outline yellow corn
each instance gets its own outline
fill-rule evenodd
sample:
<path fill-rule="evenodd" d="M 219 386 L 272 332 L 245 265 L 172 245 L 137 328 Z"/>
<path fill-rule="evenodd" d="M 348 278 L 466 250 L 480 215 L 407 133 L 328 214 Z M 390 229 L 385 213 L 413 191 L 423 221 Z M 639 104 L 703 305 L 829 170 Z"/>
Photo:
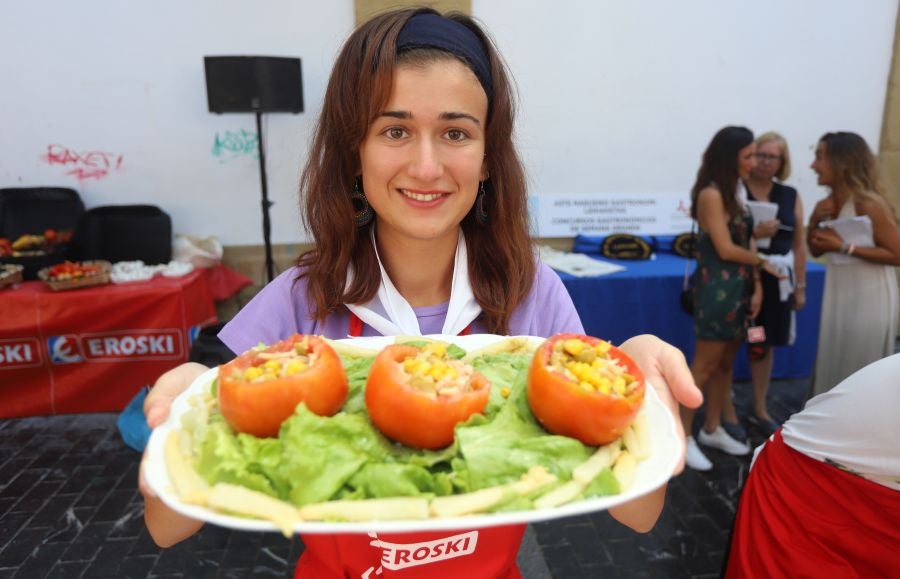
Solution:
<path fill-rule="evenodd" d="M 256 367 L 251 367 L 246 370 L 244 374 L 244 379 L 248 381 L 254 380 L 262 376 L 263 372 L 262 368 Z"/>
<path fill-rule="evenodd" d="M 442 342 L 431 342 L 426 345 L 423 349 L 426 353 L 430 353 L 438 357 L 445 357 L 447 349 L 447 344 Z"/>
<path fill-rule="evenodd" d="M 607 378 L 600 378 L 598 386 L 598 390 L 602 393 L 606 395 L 610 395 L 612 391 L 612 385 L 611 381 Z"/>
<path fill-rule="evenodd" d="M 445 364 L 440 363 L 435 364 L 428 370 L 427 375 L 437 381 L 441 380 L 447 373 L 447 368 Z"/>
<path fill-rule="evenodd" d="M 586 345 L 581 340 L 577 339 L 566 339 L 563 345 L 563 349 L 567 352 L 573 356 L 577 356 L 583 350 Z"/>
<path fill-rule="evenodd" d="M 284 372 L 286 376 L 294 375 L 303 371 L 307 368 L 306 364 L 299 360 L 291 360 L 286 366 Z"/>

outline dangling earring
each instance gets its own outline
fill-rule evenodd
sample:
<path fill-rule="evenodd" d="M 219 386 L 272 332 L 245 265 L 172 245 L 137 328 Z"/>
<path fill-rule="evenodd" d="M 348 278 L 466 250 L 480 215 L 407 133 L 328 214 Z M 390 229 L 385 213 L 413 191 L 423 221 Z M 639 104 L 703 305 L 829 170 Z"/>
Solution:
<path fill-rule="evenodd" d="M 374 212 L 365 195 L 361 190 L 361 177 L 357 177 L 355 181 L 354 190 L 350 194 L 350 198 L 355 210 L 354 219 L 357 227 L 363 227 L 371 222 L 374 216 Z"/>
<path fill-rule="evenodd" d="M 475 217 L 478 224 L 483 225 L 487 223 L 488 219 L 488 215 L 485 209 L 485 197 L 486 195 L 484 185 L 485 181 L 481 181 L 479 184 L 479 190 L 476 197 Z"/>

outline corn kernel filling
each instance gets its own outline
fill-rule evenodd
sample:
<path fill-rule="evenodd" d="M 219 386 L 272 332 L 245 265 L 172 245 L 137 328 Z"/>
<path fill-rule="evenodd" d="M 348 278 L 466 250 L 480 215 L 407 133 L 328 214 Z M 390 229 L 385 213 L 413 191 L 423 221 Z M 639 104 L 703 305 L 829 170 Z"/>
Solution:
<path fill-rule="evenodd" d="M 253 383 L 259 383 L 292 376 L 300 373 L 306 370 L 315 363 L 316 355 L 309 347 L 308 342 L 305 338 L 302 342 L 296 342 L 290 350 L 279 352 L 258 351 L 252 365 L 244 370 L 235 369 L 232 374 L 232 378 Z"/>
<path fill-rule="evenodd" d="M 549 366 L 551 370 L 559 372 L 588 392 L 596 392 L 615 397 L 626 397 L 636 388 L 636 378 L 632 375 L 610 355 L 611 343 L 601 340 L 593 346 L 577 338 L 555 341 L 551 354 Z"/>
<path fill-rule="evenodd" d="M 473 368 L 464 362 L 450 358 L 447 354 L 447 344 L 442 342 L 430 342 L 419 350 L 415 356 L 408 357 L 399 364 L 408 385 L 435 400 L 442 397 L 451 397 L 472 391 Z"/>

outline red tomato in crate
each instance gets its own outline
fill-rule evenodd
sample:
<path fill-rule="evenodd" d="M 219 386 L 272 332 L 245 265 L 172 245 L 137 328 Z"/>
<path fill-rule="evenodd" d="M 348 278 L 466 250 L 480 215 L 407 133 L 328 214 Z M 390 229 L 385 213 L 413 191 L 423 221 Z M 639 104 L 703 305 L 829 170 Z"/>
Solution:
<path fill-rule="evenodd" d="M 48 273 L 49 277 L 54 280 L 64 280 L 94 275 L 100 272 L 101 267 L 96 264 L 85 264 L 77 262 L 67 261 L 53 265 L 49 268 Z"/>
<path fill-rule="evenodd" d="M 453 443 L 456 425 L 467 420 L 474 413 L 483 413 L 489 399 L 490 382 L 464 362 L 451 360 L 446 357 L 446 343 L 421 347 L 404 344 L 391 345 L 383 349 L 372 364 L 366 384 L 365 400 L 369 416 L 377 428 L 388 437 L 407 446 L 423 449 L 440 449 Z"/>
<path fill-rule="evenodd" d="M 234 430 L 262 437 L 276 437 L 283 421 L 292 415 L 300 402 L 304 402 L 310 411 L 321 416 L 331 416 L 340 410 L 348 396 L 348 380 L 340 359 L 334 350 L 321 337 L 296 334 L 261 350 L 251 349 L 218 369 L 218 395 L 220 408 L 224 418 Z"/>
<path fill-rule="evenodd" d="M 527 386 L 527 397 L 533 413 L 540 423 L 551 433 L 573 437 L 590 446 L 606 444 L 621 436 L 637 415 L 644 400 L 645 384 L 643 373 L 633 360 L 620 350 L 607 342 L 594 337 L 574 334 L 559 334 L 548 339 L 536 352 L 529 371 Z"/>

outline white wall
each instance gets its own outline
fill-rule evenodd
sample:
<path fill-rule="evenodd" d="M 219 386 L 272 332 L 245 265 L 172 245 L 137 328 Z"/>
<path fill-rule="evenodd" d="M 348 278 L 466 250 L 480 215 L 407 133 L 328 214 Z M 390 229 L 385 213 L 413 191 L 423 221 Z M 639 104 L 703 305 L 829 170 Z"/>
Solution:
<path fill-rule="evenodd" d="M 898 2 L 894 0 L 758 0 L 750 4 L 731 0 L 542 2 L 538 0 L 473 0 L 473 11 L 492 31 L 518 82 L 521 106 L 518 139 L 531 177 L 532 191 L 540 195 L 686 191 L 691 186 L 701 154 L 713 133 L 724 124 L 743 124 L 758 132 L 777 128 L 788 138 L 796 164 L 790 182 L 799 187 L 808 209 L 823 194 L 808 166 L 816 139 L 826 130 L 851 129 L 878 146 Z M 274 243 L 290 243 L 305 239 L 298 225 L 296 192 L 299 172 L 333 58 L 352 26 L 353 6 L 350 0 L 189 1 L 162 0 L 142 3 L 92 0 L 10 3 L 5 6 L 0 36 L 0 186 L 66 185 L 78 189 L 88 206 L 119 203 L 155 203 L 171 213 L 176 232 L 218 235 L 226 245 L 261 243 L 258 164 L 252 154 L 237 154 L 226 160 L 211 153 L 216 136 L 256 130 L 252 114 L 212 115 L 207 112 L 202 56 L 220 54 L 251 54 L 302 57 L 306 113 L 266 115 L 265 129 Z M 45 158 L 50 144 L 83 155 L 80 162 L 50 164 Z M 99 167 L 107 160 L 114 162 L 104 177 L 66 175 L 71 169 Z"/>

